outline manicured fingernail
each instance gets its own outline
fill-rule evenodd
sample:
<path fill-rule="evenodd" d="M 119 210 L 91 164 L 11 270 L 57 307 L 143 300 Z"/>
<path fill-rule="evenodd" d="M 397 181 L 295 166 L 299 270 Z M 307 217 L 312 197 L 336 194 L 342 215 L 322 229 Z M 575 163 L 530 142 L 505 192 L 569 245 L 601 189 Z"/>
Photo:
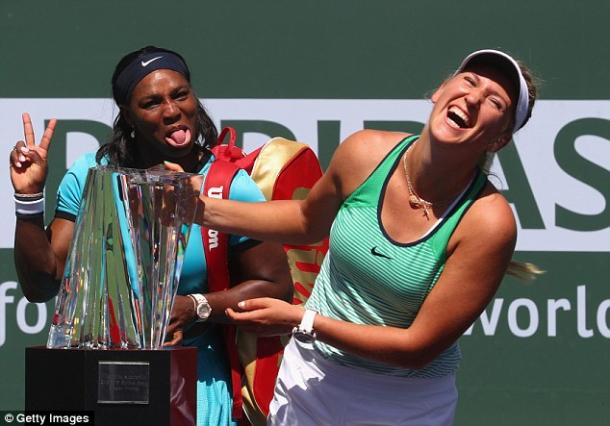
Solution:
<path fill-rule="evenodd" d="M 16 162 L 15 165 L 15 167 L 20 168 L 21 168 L 21 163 L 20 162 Z"/>
<path fill-rule="evenodd" d="M 240 308 L 244 308 L 246 303 L 244 302 L 246 301 L 242 301 L 238 303 L 238 305 Z"/>
<path fill-rule="evenodd" d="M 28 148 L 24 146 L 25 147 L 21 147 L 21 152 L 26 153 L 30 152 L 29 151 L 29 148 Z"/>
<path fill-rule="evenodd" d="M 19 161 L 22 162 L 26 161 L 26 160 L 25 156 L 21 155 L 19 157 Z"/>

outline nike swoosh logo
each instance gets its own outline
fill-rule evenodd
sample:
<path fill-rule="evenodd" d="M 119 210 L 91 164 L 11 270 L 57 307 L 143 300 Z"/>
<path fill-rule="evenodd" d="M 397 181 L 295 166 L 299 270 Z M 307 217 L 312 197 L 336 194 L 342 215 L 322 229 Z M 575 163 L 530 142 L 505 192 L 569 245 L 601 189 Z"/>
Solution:
<path fill-rule="evenodd" d="M 141 61 L 142 68 L 147 66 L 151 63 L 161 58 L 162 58 L 162 56 L 159 56 L 152 58 L 146 61 Z"/>
<path fill-rule="evenodd" d="M 384 254 L 379 252 L 376 250 L 376 246 L 375 246 L 371 248 L 371 254 L 375 256 L 384 258 L 389 259 L 391 260 L 392 258 Z"/>

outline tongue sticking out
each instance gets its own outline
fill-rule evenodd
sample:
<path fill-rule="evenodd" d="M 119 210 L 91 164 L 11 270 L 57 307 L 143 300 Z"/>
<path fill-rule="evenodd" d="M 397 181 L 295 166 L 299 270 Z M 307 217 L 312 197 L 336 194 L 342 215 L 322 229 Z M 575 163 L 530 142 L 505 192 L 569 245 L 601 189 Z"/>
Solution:
<path fill-rule="evenodd" d="M 167 137 L 166 138 L 167 142 L 176 145 L 183 145 L 189 142 L 191 134 L 189 129 L 185 130 L 177 130 L 173 132 Z"/>

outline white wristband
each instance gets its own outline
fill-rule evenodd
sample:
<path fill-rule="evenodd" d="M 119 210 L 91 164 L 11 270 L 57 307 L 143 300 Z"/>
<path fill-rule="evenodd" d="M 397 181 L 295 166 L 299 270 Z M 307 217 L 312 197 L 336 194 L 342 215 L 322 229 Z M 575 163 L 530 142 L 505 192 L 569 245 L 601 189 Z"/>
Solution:
<path fill-rule="evenodd" d="M 313 326 L 316 314 L 318 314 L 314 311 L 310 310 L 305 310 L 303 317 L 299 326 L 300 330 L 307 333 L 313 333 Z"/>
<path fill-rule="evenodd" d="M 304 314 L 301 321 L 299 325 L 293 329 L 293 336 L 298 340 L 304 342 L 311 342 L 316 339 L 316 334 L 313 328 L 314 321 L 317 314 L 315 311 L 309 310 L 305 310 Z"/>
<path fill-rule="evenodd" d="M 17 200 L 19 199 L 15 198 L 15 210 L 16 214 L 21 215 L 35 215 L 43 213 L 45 208 L 44 197 L 37 200 L 29 201 Z"/>

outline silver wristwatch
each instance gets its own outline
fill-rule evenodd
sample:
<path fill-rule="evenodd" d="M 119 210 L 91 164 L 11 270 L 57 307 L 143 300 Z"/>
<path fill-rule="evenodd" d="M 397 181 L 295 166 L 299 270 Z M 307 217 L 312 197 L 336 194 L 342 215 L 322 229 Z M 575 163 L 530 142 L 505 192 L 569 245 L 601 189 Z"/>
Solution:
<path fill-rule="evenodd" d="M 317 313 L 314 311 L 309 310 L 305 310 L 304 314 L 301 321 L 299 325 L 292 330 L 292 334 L 294 338 L 302 342 L 308 343 L 314 341 L 316 338 L 316 334 L 313 327 L 315 317 Z"/>
<path fill-rule="evenodd" d="M 206 321 L 209 317 L 212 311 L 212 309 L 209 303 L 203 294 L 194 293 L 196 294 L 189 294 L 188 296 L 193 300 L 196 316 L 197 317 L 196 322 L 201 322 Z"/>

